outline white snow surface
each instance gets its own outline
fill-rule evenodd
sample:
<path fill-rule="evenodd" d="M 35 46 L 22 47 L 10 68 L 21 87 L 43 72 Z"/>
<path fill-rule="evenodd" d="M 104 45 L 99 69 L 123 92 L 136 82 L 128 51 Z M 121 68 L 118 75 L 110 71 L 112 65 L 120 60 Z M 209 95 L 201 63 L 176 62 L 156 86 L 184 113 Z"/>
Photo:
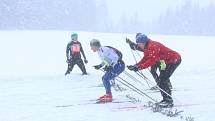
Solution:
<path fill-rule="evenodd" d="M 123 103 L 93 104 L 81 105 L 92 101 L 105 93 L 104 88 L 97 86 L 102 84 L 101 78 L 104 73 L 94 69 L 92 66 L 101 62 L 97 54 L 92 52 L 89 45 L 89 41 L 94 38 L 100 39 L 102 45 L 109 45 L 118 48 L 123 54 L 123 59 L 127 65 L 135 64 L 130 48 L 125 42 L 125 38 L 127 37 L 134 41 L 135 34 L 82 32 L 77 32 L 79 35 L 79 40 L 82 44 L 87 58 L 89 62 L 86 66 L 87 71 L 90 75 L 82 76 L 79 67 L 75 66 L 72 73 L 67 76 L 63 76 L 67 68 L 65 49 L 67 44 L 70 40 L 70 31 L 0 31 L 0 53 L 1 57 L 0 64 L 0 121 L 180 121 L 185 120 L 178 117 L 168 117 L 159 113 L 153 113 L 150 109 L 116 110 L 118 108 L 128 106 L 142 105 L 151 100 L 146 97 L 141 96 L 129 89 L 121 92 L 117 91 L 112 88 L 113 98 L 120 101 L 129 100 L 124 96 L 128 94 L 134 97 L 141 100 L 141 104 Z M 176 91 L 172 91 L 175 104 L 198 104 L 193 106 L 175 107 L 183 111 L 182 116 L 194 117 L 194 121 L 214 121 L 215 103 L 215 68 L 214 64 L 215 60 L 215 37 L 191 36 L 176 36 L 154 35 L 148 35 L 152 40 L 159 41 L 170 48 L 180 53 L 182 57 L 182 62 L 170 79 Z M 159 93 L 151 93 L 145 90 L 149 88 L 143 78 L 139 78 L 136 74 L 126 69 L 126 72 L 128 72 L 140 80 L 146 86 L 143 86 L 132 80 L 122 72 L 121 77 L 139 88 L 158 101 L 162 99 Z M 148 69 L 141 71 L 154 83 Z M 70 107 L 55 107 L 62 105 L 74 105 Z M 138 61 L 140 58 L 135 52 Z M 142 56 L 143 53 L 138 54 Z"/>

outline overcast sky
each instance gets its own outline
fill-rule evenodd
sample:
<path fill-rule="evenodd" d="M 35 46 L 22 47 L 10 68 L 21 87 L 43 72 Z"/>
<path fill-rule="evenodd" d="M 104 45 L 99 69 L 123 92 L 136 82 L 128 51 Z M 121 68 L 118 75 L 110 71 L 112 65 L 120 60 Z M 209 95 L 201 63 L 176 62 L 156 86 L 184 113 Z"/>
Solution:
<path fill-rule="evenodd" d="M 135 14 L 138 14 L 140 20 L 145 22 L 149 22 L 152 20 L 154 20 L 159 17 L 160 14 L 165 13 L 165 11 L 169 8 L 173 8 L 179 7 L 183 4 L 185 0 L 106 0 L 108 5 L 109 11 L 110 16 L 114 22 L 117 22 L 122 15 L 125 15 L 131 17 L 135 16 Z M 202 8 L 210 4 L 211 2 L 215 4 L 215 0 L 193 0 L 191 1 L 195 3 L 198 2 Z"/>

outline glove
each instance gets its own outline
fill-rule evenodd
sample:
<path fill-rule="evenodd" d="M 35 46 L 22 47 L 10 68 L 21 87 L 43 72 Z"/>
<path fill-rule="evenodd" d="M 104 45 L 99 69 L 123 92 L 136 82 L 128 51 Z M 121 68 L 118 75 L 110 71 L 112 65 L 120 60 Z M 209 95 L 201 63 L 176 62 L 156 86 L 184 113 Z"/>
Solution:
<path fill-rule="evenodd" d="M 105 71 L 108 71 L 112 69 L 114 67 L 110 66 L 106 66 L 102 69 Z"/>
<path fill-rule="evenodd" d="M 138 67 L 136 66 L 131 65 L 126 67 L 128 68 L 128 69 L 132 71 L 136 71 L 134 72 L 138 71 Z"/>
<path fill-rule="evenodd" d="M 137 49 L 137 45 L 129 39 L 127 38 L 126 37 L 126 41 L 129 45 L 132 50 L 136 50 Z"/>
<path fill-rule="evenodd" d="M 100 69 L 102 66 L 103 65 L 97 65 L 93 66 L 96 70 Z"/>
<path fill-rule="evenodd" d="M 71 63 L 72 61 L 73 60 L 69 58 L 65 61 L 68 63 Z"/>
<path fill-rule="evenodd" d="M 161 70 L 165 70 L 166 68 L 166 64 L 164 60 L 160 60 L 160 68 Z"/>
<path fill-rule="evenodd" d="M 133 42 L 128 38 L 126 38 L 126 43 L 130 44 L 131 43 Z"/>
<path fill-rule="evenodd" d="M 89 62 L 85 59 L 84 62 L 86 64 Z"/>

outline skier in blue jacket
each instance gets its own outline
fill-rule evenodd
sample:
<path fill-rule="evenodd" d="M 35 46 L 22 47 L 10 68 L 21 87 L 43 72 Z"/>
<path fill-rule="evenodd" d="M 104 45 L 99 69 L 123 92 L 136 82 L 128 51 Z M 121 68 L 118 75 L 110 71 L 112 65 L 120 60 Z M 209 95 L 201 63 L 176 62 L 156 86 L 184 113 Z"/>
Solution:
<path fill-rule="evenodd" d="M 105 68 L 103 68 L 105 72 L 105 73 L 102 78 L 103 84 L 105 88 L 106 92 L 106 94 L 98 98 L 98 102 L 101 103 L 113 102 L 112 101 L 112 97 L 111 86 L 110 81 L 116 77 L 120 74 L 125 70 L 125 65 L 121 57 L 120 58 L 118 53 L 117 55 L 117 50 L 111 47 L 105 46 L 101 46 L 100 41 L 96 39 L 92 39 L 90 42 L 91 50 L 92 48 L 93 52 L 97 52 L 102 61 L 102 63 L 98 65 L 95 65 L 94 68 L 98 70 L 99 69 L 103 67 Z"/>

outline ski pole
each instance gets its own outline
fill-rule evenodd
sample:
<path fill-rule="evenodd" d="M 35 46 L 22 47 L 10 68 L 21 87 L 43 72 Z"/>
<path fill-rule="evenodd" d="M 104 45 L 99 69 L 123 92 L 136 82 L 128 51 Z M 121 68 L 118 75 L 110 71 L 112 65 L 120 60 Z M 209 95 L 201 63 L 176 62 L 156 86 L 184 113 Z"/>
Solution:
<path fill-rule="evenodd" d="M 157 103 L 157 101 L 145 93 L 143 92 L 142 91 L 122 78 L 121 77 L 117 76 L 117 78 L 119 78 L 119 79 L 115 79 L 124 85 L 133 90 L 134 91 L 142 96 L 145 96 L 147 97 L 156 103 Z M 99 69 L 100 71 L 104 72 L 104 70 L 101 69 Z M 122 81 L 118 80 L 121 79 Z M 122 82 L 123 81 L 123 82 Z"/>
<path fill-rule="evenodd" d="M 159 90 L 163 92 L 169 96 L 173 98 L 172 96 L 162 89 L 157 85 L 156 86 Z M 152 81 L 147 78 L 146 79 L 146 81 L 151 83 L 149 84 L 152 84 Z M 140 73 L 139 74 L 137 73 L 139 76 L 143 76 L 145 78 L 145 76 Z"/>
<path fill-rule="evenodd" d="M 122 78 L 118 76 L 118 78 L 119 78 L 132 87 L 143 94 L 156 103 L 157 103 L 157 101 L 142 91 L 133 85 L 128 82 Z"/>
<path fill-rule="evenodd" d="M 125 74 L 130 78 L 136 82 L 140 83 L 141 85 L 145 86 L 145 84 L 144 84 L 140 81 L 134 77 L 126 71 L 122 72 Z"/>
<path fill-rule="evenodd" d="M 137 60 L 131 48 L 130 47 L 131 52 L 136 63 L 137 63 Z M 146 82 L 147 84 L 150 89 L 150 86 L 146 80 Z M 135 50 L 135 51 L 139 56 L 140 57 L 139 53 Z"/>

